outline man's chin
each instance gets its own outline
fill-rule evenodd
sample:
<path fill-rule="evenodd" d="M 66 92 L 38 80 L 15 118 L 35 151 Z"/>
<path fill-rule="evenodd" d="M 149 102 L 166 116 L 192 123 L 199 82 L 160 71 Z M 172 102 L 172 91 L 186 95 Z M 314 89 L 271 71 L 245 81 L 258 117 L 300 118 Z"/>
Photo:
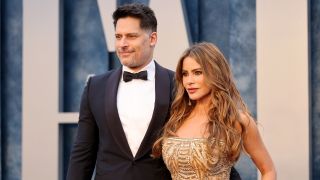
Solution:
<path fill-rule="evenodd" d="M 132 64 L 131 62 L 130 64 L 131 60 L 126 58 L 121 58 L 123 59 L 120 59 L 121 64 L 128 67 L 132 66 Z"/>
<path fill-rule="evenodd" d="M 128 63 L 124 61 L 125 62 L 121 62 L 122 65 L 127 67 L 131 69 L 134 69 L 138 67 L 137 65 L 130 63 Z"/>

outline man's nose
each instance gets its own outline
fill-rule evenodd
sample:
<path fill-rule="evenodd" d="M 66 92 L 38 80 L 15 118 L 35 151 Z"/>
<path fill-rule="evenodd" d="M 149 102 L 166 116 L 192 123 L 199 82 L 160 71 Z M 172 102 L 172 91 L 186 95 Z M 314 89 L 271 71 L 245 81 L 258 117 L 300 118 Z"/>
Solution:
<path fill-rule="evenodd" d="M 125 47 L 128 46 L 128 42 L 127 42 L 126 38 L 121 38 L 119 42 L 119 44 L 121 47 Z"/>

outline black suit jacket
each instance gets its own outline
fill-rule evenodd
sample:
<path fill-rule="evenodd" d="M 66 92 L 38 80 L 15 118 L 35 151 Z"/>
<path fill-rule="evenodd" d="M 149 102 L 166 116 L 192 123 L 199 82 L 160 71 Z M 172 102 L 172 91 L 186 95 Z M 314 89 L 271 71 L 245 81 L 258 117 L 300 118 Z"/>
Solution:
<path fill-rule="evenodd" d="M 162 67 L 156 63 L 155 84 L 155 103 L 153 115 L 146 133 L 135 157 L 133 157 L 124 132 L 118 113 L 116 100 L 119 82 L 122 74 L 122 69 L 119 68 L 101 75 L 93 77 L 89 79 L 83 93 L 81 102 L 77 136 L 71 154 L 67 176 L 67 180 L 90 180 L 96 166 L 96 172 L 95 179 L 98 180 L 119 180 L 156 180 L 171 179 L 170 174 L 163 163 L 162 159 L 154 159 L 150 157 L 152 145 L 158 136 L 169 115 L 170 105 L 172 101 L 174 72 Z"/>
<path fill-rule="evenodd" d="M 170 179 L 169 171 L 165 167 L 162 159 L 154 159 L 150 157 L 152 145 L 158 136 L 169 115 L 169 110 L 172 99 L 172 94 L 174 73 L 171 71 L 160 66 L 156 63 L 155 84 L 155 102 L 154 111 L 149 126 L 138 151 L 135 157 L 133 157 L 124 132 L 118 113 L 116 100 L 119 82 L 122 74 L 122 69 L 119 68 L 102 75 L 90 78 L 83 93 L 81 102 L 77 136 L 71 154 L 67 178 L 69 180 L 90 180 L 95 166 L 96 170 L 95 180 L 117 179 L 122 180 L 133 180 L 148 179 L 157 180 Z"/>

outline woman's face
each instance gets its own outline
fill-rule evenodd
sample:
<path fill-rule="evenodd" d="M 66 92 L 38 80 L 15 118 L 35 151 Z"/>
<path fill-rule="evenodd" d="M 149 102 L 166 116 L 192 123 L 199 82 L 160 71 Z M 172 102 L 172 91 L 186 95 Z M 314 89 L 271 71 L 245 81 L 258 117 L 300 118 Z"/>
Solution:
<path fill-rule="evenodd" d="M 190 57 L 186 57 L 183 61 L 182 68 L 182 77 L 183 85 L 187 92 L 191 100 L 195 100 L 197 101 L 204 100 L 209 97 L 210 89 L 205 80 L 205 77 L 203 73 L 203 69 L 201 68 L 200 64 L 197 63 L 195 59 Z"/>

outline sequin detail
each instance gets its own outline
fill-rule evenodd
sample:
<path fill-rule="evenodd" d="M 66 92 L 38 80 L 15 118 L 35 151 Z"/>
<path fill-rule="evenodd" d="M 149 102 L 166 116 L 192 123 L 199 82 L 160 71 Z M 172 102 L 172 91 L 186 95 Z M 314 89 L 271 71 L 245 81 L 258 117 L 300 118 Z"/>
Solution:
<path fill-rule="evenodd" d="M 213 154 L 208 154 L 208 143 L 207 139 L 203 138 L 185 138 L 171 137 L 164 140 L 163 143 L 162 153 L 164 161 L 171 174 L 173 180 L 184 180 L 188 179 L 203 180 L 229 180 L 231 168 L 234 164 L 226 158 L 225 154 L 218 150 L 219 146 L 212 150 Z"/>

